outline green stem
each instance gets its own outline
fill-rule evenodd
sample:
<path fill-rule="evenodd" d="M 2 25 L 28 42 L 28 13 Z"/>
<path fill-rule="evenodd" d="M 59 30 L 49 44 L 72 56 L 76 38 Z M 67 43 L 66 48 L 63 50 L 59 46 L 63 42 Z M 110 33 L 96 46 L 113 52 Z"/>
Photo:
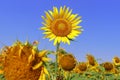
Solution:
<path fill-rule="evenodd" d="M 67 80 L 70 80 L 70 74 L 72 73 L 68 72 L 67 75 Z"/>
<path fill-rule="evenodd" d="M 56 48 L 56 56 L 55 69 L 56 76 L 57 78 L 58 66 L 58 61 L 57 63 L 58 59 L 58 53 L 60 45 L 60 43 L 57 43 Z"/>

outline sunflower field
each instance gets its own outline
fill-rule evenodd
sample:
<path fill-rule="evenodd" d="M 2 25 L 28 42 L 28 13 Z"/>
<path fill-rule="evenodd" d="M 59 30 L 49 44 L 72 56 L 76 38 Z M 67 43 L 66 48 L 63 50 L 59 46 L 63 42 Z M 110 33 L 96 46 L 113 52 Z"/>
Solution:
<path fill-rule="evenodd" d="M 86 61 L 82 62 L 78 61 L 77 60 L 72 53 L 68 52 L 63 48 L 60 45 L 60 43 L 66 43 L 69 45 L 70 45 L 70 41 L 74 41 L 75 38 L 82 33 L 83 30 L 81 26 L 79 26 L 79 23 L 81 23 L 81 16 L 78 16 L 78 14 L 73 14 L 71 9 L 69 9 L 69 7 L 64 6 L 59 9 L 57 7 L 53 7 L 53 10 L 49 10 L 45 12 L 45 16 L 42 16 L 42 17 L 44 21 L 42 23 L 43 25 L 44 26 L 39 29 L 42 30 L 43 30 L 44 38 L 48 38 L 51 42 L 52 40 L 54 41 L 53 45 L 56 47 L 56 51 L 48 50 L 41 50 L 38 48 L 39 42 L 37 41 L 35 41 L 32 43 L 28 41 L 24 42 L 22 42 L 18 40 L 15 42 L 10 46 L 5 46 L 1 49 L 0 54 L 0 80 L 120 80 L 120 58 L 117 56 L 113 57 L 112 62 L 106 62 L 98 63 L 98 61 L 93 55 L 89 54 L 86 55 Z M 55 61 L 48 57 L 50 54 L 56 57 Z"/>

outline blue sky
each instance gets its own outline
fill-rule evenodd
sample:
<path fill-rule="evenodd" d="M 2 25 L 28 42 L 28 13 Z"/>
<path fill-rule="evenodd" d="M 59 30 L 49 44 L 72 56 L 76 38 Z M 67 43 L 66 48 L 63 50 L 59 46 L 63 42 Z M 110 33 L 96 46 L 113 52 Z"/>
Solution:
<path fill-rule="evenodd" d="M 1 0 L 0 3 L 0 48 L 4 47 L 3 46 L 2 42 L 6 45 L 10 45 L 17 39 L 18 39 L 24 42 L 24 41 L 28 40 L 32 43 L 35 39 L 40 41 L 39 49 L 44 49 L 55 50 L 55 46 L 53 46 L 53 41 L 51 42 L 50 43 L 48 39 L 43 39 L 43 35 L 42 32 L 44 32 L 38 29 L 42 26 L 41 22 L 43 21 L 41 17 L 43 14 L 44 16 L 44 11 L 51 10 L 52 10 L 53 6 L 59 7 L 65 5 L 70 8 L 73 9 L 73 13 L 78 13 L 80 17 L 81 15 L 82 17 L 82 22 L 80 25 L 83 27 L 84 31 L 73 43 L 72 41 L 70 47 L 66 44 L 61 44 L 61 47 L 65 48 L 68 52 L 72 53 L 79 61 L 85 61 L 85 57 L 87 53 L 91 53 L 93 55 L 97 58 L 102 58 L 102 61 L 111 61 L 111 59 L 115 56 L 119 56 L 120 58 L 120 35 L 119 37 L 120 31 L 120 4 L 119 6 L 120 0 Z"/>

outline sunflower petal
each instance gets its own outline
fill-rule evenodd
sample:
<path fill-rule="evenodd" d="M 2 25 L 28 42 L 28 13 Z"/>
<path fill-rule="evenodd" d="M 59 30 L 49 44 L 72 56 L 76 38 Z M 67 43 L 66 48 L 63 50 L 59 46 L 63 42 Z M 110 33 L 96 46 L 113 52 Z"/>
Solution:
<path fill-rule="evenodd" d="M 63 18 L 67 18 L 66 17 L 69 11 L 69 8 L 67 8 L 64 14 Z"/>
<path fill-rule="evenodd" d="M 47 31 L 42 34 L 50 34 L 52 32 Z"/>
<path fill-rule="evenodd" d="M 42 61 L 31 68 L 34 70 L 35 70 L 41 67 L 43 63 Z"/>
<path fill-rule="evenodd" d="M 38 53 L 38 57 L 43 57 L 47 52 L 47 50 L 44 50 Z"/>
<path fill-rule="evenodd" d="M 79 24 L 82 20 L 80 20 L 72 24 L 72 26 L 75 26 Z"/>
<path fill-rule="evenodd" d="M 47 62 L 51 61 L 51 58 L 43 57 L 42 56 L 42 61 Z"/>
<path fill-rule="evenodd" d="M 36 57 L 31 54 L 28 58 L 28 63 L 31 63 L 35 58 Z"/>
<path fill-rule="evenodd" d="M 53 11 L 54 15 L 53 13 L 55 20 L 58 16 L 58 9 L 55 7 L 53 7 Z"/>
<path fill-rule="evenodd" d="M 69 18 L 72 12 L 72 9 L 71 9 L 66 16 L 66 19 Z"/>
<path fill-rule="evenodd" d="M 76 18 L 72 21 L 71 22 L 71 23 L 75 23 L 79 21 L 81 18 L 81 16 L 80 16 Z"/>
<path fill-rule="evenodd" d="M 62 7 L 64 8 L 60 7 L 60 18 L 63 18 L 64 13 L 66 9 L 66 6 Z"/>
<path fill-rule="evenodd" d="M 70 33 L 67 37 L 70 39 L 75 39 L 75 36 L 71 34 Z"/>
<path fill-rule="evenodd" d="M 53 34 L 51 34 L 49 41 L 51 41 L 55 39 L 57 37 Z"/>
<path fill-rule="evenodd" d="M 48 75 L 50 77 L 48 70 L 44 67 L 44 73 Z"/>
<path fill-rule="evenodd" d="M 79 15 L 77 14 L 73 14 L 67 19 L 70 21 L 71 21 L 77 17 Z"/>
<path fill-rule="evenodd" d="M 43 72 L 43 71 L 42 69 L 41 74 L 38 80 L 46 80 L 45 75 Z"/>
<path fill-rule="evenodd" d="M 77 29 L 81 28 L 81 26 L 72 26 L 72 29 Z"/>
<path fill-rule="evenodd" d="M 47 20 L 48 19 L 51 23 L 52 19 L 52 18 L 48 12 L 45 12 Z"/>
<path fill-rule="evenodd" d="M 54 41 L 54 45 L 56 45 L 58 42 L 58 38 L 56 37 Z"/>

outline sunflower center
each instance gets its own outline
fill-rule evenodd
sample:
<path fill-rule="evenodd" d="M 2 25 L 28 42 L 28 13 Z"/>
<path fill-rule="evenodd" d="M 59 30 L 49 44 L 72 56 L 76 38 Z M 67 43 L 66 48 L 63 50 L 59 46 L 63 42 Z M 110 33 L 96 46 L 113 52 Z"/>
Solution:
<path fill-rule="evenodd" d="M 66 36 L 70 33 L 72 29 L 70 24 L 67 20 L 63 19 L 56 19 L 51 25 L 51 29 L 53 33 L 57 36 L 61 36 L 62 37 Z"/>

